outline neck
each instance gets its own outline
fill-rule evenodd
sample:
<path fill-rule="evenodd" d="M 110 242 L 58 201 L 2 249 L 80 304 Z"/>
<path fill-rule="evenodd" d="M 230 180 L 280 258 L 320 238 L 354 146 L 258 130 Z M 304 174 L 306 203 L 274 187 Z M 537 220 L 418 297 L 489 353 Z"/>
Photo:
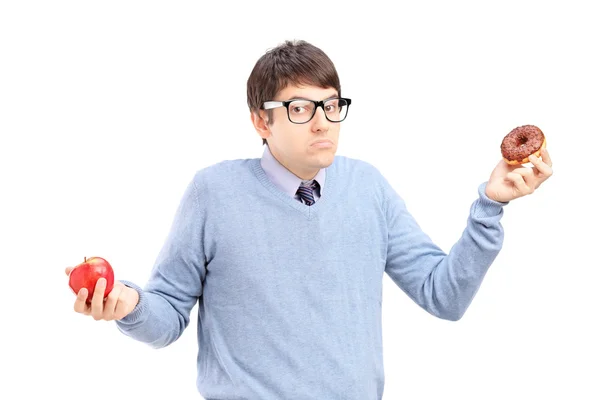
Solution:
<path fill-rule="evenodd" d="M 307 172 L 303 173 L 299 173 L 292 170 L 289 171 L 301 179 L 305 181 L 308 181 L 314 179 L 318 173 L 318 170 L 316 171 Z"/>

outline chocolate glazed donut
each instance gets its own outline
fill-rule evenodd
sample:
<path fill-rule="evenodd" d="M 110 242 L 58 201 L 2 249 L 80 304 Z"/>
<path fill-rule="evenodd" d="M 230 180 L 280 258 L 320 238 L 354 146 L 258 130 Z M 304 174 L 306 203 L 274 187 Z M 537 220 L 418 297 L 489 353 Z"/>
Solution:
<path fill-rule="evenodd" d="M 533 154 L 540 157 L 540 150 L 546 146 L 546 141 L 545 136 L 541 130 L 536 126 L 532 125 L 524 125 L 514 129 L 505 136 L 501 144 L 501 151 L 504 161 L 511 165 L 526 164 L 529 160 L 529 156 Z"/>

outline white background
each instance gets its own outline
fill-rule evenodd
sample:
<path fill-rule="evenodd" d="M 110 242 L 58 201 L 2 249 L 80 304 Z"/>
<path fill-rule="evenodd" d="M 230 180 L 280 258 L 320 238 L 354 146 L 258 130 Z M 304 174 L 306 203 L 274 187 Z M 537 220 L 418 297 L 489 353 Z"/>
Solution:
<path fill-rule="evenodd" d="M 226 2 L 84 1 L 5 1 L 0 6 L 0 210 L 2 286 L 1 294 L 1 399 L 56 395 L 63 399 L 150 398 L 196 399 L 196 315 L 178 342 L 156 351 L 119 333 L 112 322 L 97 321 L 72 312 L 73 297 L 63 270 L 95 254 L 110 260 L 118 278 L 144 283 L 162 244 L 183 191 L 196 170 L 225 159 L 261 157 L 262 142 L 251 126 L 246 100 L 246 79 L 263 52 L 287 39 L 304 39 L 323 49 L 336 64 L 342 83 L 342 94 L 353 99 L 348 119 L 342 125 L 339 153 L 374 163 L 397 189 L 424 230 L 447 252 L 460 236 L 478 185 L 486 180 L 499 159 L 500 141 L 513 127 L 534 123 L 546 133 L 555 173 L 536 193 L 508 204 L 503 221 L 506 234 L 505 245 L 462 321 L 440 321 L 422 311 L 385 276 L 383 313 L 386 380 L 385 399 L 599 399 L 598 266 L 597 156 L 600 78 L 598 13 L 582 2 L 494 2 L 415 2 L 411 5 L 372 1 L 353 6 L 345 2 Z"/>

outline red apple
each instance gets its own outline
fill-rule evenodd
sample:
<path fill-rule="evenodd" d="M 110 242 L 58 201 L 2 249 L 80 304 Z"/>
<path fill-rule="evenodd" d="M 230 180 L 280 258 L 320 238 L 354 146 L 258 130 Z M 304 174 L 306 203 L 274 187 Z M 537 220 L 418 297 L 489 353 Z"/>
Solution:
<path fill-rule="evenodd" d="M 89 258 L 84 257 L 84 262 L 79 264 L 72 269 L 69 275 L 69 285 L 76 295 L 81 288 L 86 288 L 88 293 L 87 302 L 90 303 L 94 293 L 96 283 L 99 278 L 105 278 L 107 283 L 103 298 L 106 298 L 113 288 L 114 282 L 114 273 L 110 264 L 104 259 L 100 257 L 93 257 Z"/>

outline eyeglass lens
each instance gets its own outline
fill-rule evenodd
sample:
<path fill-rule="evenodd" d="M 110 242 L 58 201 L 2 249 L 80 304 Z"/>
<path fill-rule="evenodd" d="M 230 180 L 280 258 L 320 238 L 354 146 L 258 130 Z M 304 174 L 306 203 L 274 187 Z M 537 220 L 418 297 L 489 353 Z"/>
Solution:
<path fill-rule="evenodd" d="M 288 105 L 288 114 L 291 121 L 298 123 L 304 123 L 309 121 L 313 116 L 315 112 L 315 105 L 313 102 L 304 100 L 295 100 Z M 331 122 L 339 122 L 345 119 L 349 108 L 346 100 L 342 99 L 332 99 L 324 103 L 324 108 L 326 116 Z"/>

